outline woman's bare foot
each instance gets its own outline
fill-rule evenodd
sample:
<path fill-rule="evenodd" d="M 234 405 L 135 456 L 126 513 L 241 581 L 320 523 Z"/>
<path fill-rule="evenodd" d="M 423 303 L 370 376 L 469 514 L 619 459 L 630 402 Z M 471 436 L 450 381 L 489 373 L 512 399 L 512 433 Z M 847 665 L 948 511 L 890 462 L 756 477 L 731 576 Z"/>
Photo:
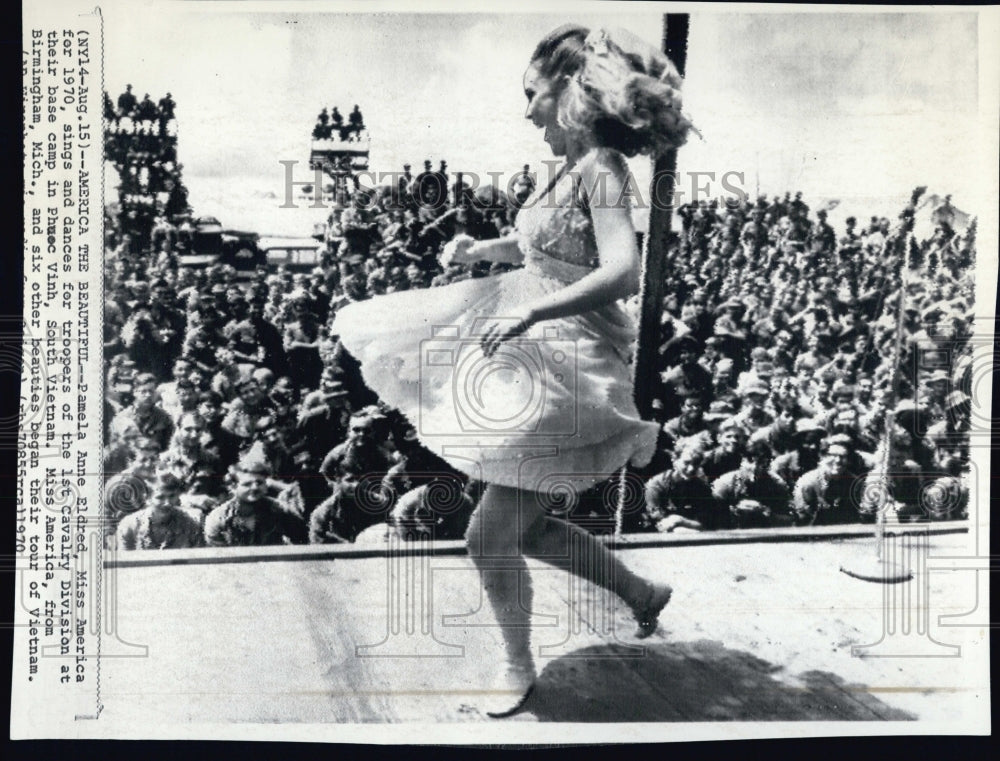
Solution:
<path fill-rule="evenodd" d="M 486 695 L 485 700 L 486 714 L 493 718 L 504 718 L 518 713 L 524 706 L 533 691 L 536 678 L 534 666 L 518 666 L 508 665 L 495 688 Z"/>
<path fill-rule="evenodd" d="M 640 605 L 633 607 L 633 613 L 638 625 L 635 635 L 636 639 L 645 639 L 654 633 L 657 629 L 659 616 L 664 607 L 668 604 L 672 594 L 672 588 L 667 585 L 660 585 L 650 584 L 646 598 Z"/>

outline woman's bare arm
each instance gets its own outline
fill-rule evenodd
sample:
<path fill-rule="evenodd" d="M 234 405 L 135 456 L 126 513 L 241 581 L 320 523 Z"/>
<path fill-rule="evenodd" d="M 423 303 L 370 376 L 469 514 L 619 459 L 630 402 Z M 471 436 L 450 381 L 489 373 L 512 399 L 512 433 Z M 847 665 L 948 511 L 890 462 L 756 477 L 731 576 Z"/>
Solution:
<path fill-rule="evenodd" d="M 624 200 L 626 177 L 618 164 L 597 153 L 594 161 L 584 161 L 579 168 L 585 188 L 601 188 L 601 197 L 590 199 L 590 211 L 601 265 L 596 270 L 577 281 L 537 301 L 526 304 L 525 308 L 532 322 L 554 319 L 592 311 L 629 296 L 639 289 L 640 256 L 629 211 Z"/>
<path fill-rule="evenodd" d="M 516 236 L 507 236 L 502 238 L 478 241 L 470 247 L 467 254 L 461 261 L 469 261 L 474 262 L 483 260 L 498 263 L 520 264 L 524 260 Z"/>
<path fill-rule="evenodd" d="M 630 215 L 624 199 L 627 179 L 623 166 L 600 153 L 595 153 L 595 160 L 582 162 L 580 166 L 581 177 L 587 188 L 601 188 L 601 197 L 590 199 L 590 210 L 600 261 L 598 268 L 579 280 L 542 298 L 524 304 L 513 317 L 518 319 L 498 321 L 489 327 L 481 341 L 485 355 L 491 356 L 501 343 L 522 334 L 534 323 L 594 311 L 631 295 L 639 289 L 640 256 Z"/>

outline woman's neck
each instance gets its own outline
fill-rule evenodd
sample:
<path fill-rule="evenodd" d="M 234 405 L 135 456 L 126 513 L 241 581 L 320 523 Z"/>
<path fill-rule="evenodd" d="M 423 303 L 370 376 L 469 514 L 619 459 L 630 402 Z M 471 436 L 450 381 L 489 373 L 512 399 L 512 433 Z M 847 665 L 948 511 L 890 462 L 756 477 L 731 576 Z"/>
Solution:
<path fill-rule="evenodd" d="M 590 147 L 583 142 L 574 140 L 567 138 L 565 159 L 567 167 L 572 167 L 585 155 Z"/>

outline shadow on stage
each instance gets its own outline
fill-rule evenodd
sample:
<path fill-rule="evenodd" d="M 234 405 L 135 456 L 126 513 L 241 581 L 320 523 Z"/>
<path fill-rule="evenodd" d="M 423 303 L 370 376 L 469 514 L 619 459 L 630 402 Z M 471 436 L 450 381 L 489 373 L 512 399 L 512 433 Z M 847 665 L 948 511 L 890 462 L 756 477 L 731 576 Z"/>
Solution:
<path fill-rule="evenodd" d="M 839 677 L 826 671 L 809 671 L 790 679 L 781 679 L 783 668 L 765 661 L 748 652 L 726 648 L 716 641 L 701 640 L 693 642 L 648 644 L 640 657 L 623 645 L 610 644 L 580 649 L 551 661 L 540 674 L 533 694 L 524 708 L 542 721 L 580 722 L 747 721 L 808 721 L 915 720 L 915 716 L 885 704 L 860 685 L 849 685 Z"/>

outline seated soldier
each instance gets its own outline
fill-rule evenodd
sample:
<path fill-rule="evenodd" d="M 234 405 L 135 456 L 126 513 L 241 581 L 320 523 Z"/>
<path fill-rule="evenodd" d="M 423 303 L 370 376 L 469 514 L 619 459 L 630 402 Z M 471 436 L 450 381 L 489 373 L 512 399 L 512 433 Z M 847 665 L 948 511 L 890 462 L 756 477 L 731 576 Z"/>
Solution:
<path fill-rule="evenodd" d="M 116 415 L 111 421 L 110 428 L 112 436 L 118 435 L 121 431 L 134 425 L 142 435 L 155 439 L 161 450 L 167 447 L 174 430 L 174 424 L 170 417 L 159 405 L 159 398 L 156 390 L 157 384 L 155 376 L 145 373 L 136 377 L 133 390 L 134 399 L 131 405 Z"/>
<path fill-rule="evenodd" d="M 665 414 L 669 417 L 678 415 L 683 398 L 694 395 L 700 396 L 706 405 L 711 398 L 711 376 L 707 370 L 698 363 L 698 357 L 702 347 L 701 343 L 688 333 L 671 339 L 664 348 L 664 358 L 672 367 L 661 374 L 662 390 L 661 395 L 664 405 Z"/>
<path fill-rule="evenodd" d="M 206 518 L 204 532 L 206 543 L 211 546 L 254 546 L 303 543 L 307 537 L 305 525 L 301 518 L 282 507 L 280 503 L 266 495 L 268 470 L 264 463 L 243 458 L 231 469 L 235 480 L 232 498 L 212 510 Z"/>
<path fill-rule="evenodd" d="M 770 446 L 774 455 L 785 454 L 794 450 L 796 443 L 796 417 L 799 409 L 796 403 L 783 400 L 775 406 L 777 414 L 772 423 L 759 429 L 751 435 L 750 442 L 763 441 Z"/>
<path fill-rule="evenodd" d="M 123 471 L 110 478 L 105 486 L 104 495 L 104 512 L 103 519 L 108 533 L 112 533 L 122 518 L 145 507 L 148 497 L 156 478 L 156 467 L 160 449 L 156 441 L 150 438 L 140 437 L 135 444 L 135 457 Z"/>
<path fill-rule="evenodd" d="M 792 489 L 800 477 L 807 472 L 818 466 L 820 457 L 819 450 L 820 444 L 827 434 L 826 430 L 818 420 L 811 418 L 804 418 L 796 421 L 796 427 L 795 448 L 791 451 L 781 455 L 774 459 L 771 468 L 771 473 L 782 481 L 788 489 Z"/>
<path fill-rule="evenodd" d="M 736 528 L 749 528 L 791 524 L 790 497 L 787 487 L 768 472 L 772 457 L 770 448 L 765 442 L 757 441 L 748 445 L 738 469 L 722 475 L 714 482 L 712 492 L 719 504 L 730 512 L 733 524 Z"/>
<path fill-rule="evenodd" d="M 746 444 L 747 437 L 743 428 L 737 424 L 732 417 L 720 425 L 717 437 L 717 445 L 706 453 L 702 462 L 702 471 L 710 484 L 720 476 L 739 467 Z"/>
<path fill-rule="evenodd" d="M 960 457 L 949 456 L 942 463 L 943 474 L 928 485 L 924 490 L 921 497 L 921 504 L 929 520 L 934 521 L 955 520 L 968 518 L 969 492 L 967 477 L 963 479 L 963 464 Z"/>
<path fill-rule="evenodd" d="M 352 543 L 365 528 L 387 521 L 393 505 L 384 496 L 378 485 L 367 481 L 361 484 L 352 477 L 348 476 L 340 479 L 334 486 L 333 493 L 312 512 L 309 522 L 309 542 L 315 544 L 338 543 Z"/>
<path fill-rule="evenodd" d="M 223 419 L 223 397 L 214 391 L 205 391 L 200 394 L 197 411 L 205 423 L 205 427 L 202 437 L 202 444 L 204 448 L 218 455 L 221 469 L 227 470 L 238 458 L 243 440 L 221 426 Z"/>
<path fill-rule="evenodd" d="M 729 523 L 728 513 L 719 510 L 710 487 L 700 473 L 702 454 L 696 447 L 687 447 L 679 453 L 672 469 L 651 478 L 646 484 L 645 494 L 648 521 L 658 532 L 672 532 L 678 529 L 709 530 L 726 527 Z"/>
<path fill-rule="evenodd" d="M 692 437 L 699 437 L 703 444 L 708 445 L 711 441 L 708 424 L 703 420 L 704 402 L 701 396 L 693 394 L 683 398 L 679 415 L 667 421 L 662 427 L 664 438 L 664 447 L 672 451 L 679 447 L 691 442 Z"/>
<path fill-rule="evenodd" d="M 236 387 L 238 397 L 231 402 L 229 411 L 221 422 L 221 428 L 241 440 L 241 447 L 248 447 L 252 442 L 258 421 L 264 418 L 272 418 L 274 413 L 274 406 L 262 390 L 258 382 L 254 378 L 250 377 L 241 380 Z"/>
<path fill-rule="evenodd" d="M 121 550 L 164 549 L 197 547 L 203 545 L 200 521 L 191 513 L 180 507 L 179 498 L 184 484 L 168 473 L 160 472 L 148 500 L 148 506 L 124 517 L 116 529 L 116 547 Z"/>
<path fill-rule="evenodd" d="M 366 407 L 351 415 L 348 429 L 347 440 L 332 449 L 326 456 L 320 466 L 320 472 L 332 485 L 345 477 L 358 481 L 377 474 L 382 478 L 399 462 L 399 458 L 388 443 L 387 421 L 376 408 Z"/>
<path fill-rule="evenodd" d="M 296 427 L 293 449 L 296 453 L 305 452 L 317 471 L 325 456 L 333 449 L 346 440 L 349 426 L 350 414 L 349 393 L 340 380 L 327 367 L 322 375 L 320 389 L 307 396 L 302 405 Z"/>
<path fill-rule="evenodd" d="M 912 400 L 902 400 L 892 414 L 891 447 L 887 450 L 888 441 L 884 438 L 874 455 L 875 467 L 867 476 L 860 509 L 863 520 L 874 520 L 879 511 L 887 509 L 900 520 L 921 519 L 926 517 L 921 503 L 921 493 L 926 481 L 934 471 L 934 451 L 923 441 L 927 429 L 924 409 Z"/>
<path fill-rule="evenodd" d="M 390 525 L 405 541 L 417 538 L 436 539 L 463 539 L 475 505 L 463 487 L 461 479 L 451 476 L 440 475 L 405 493 L 397 500 L 390 516 Z"/>
<path fill-rule="evenodd" d="M 161 454 L 159 462 L 161 469 L 169 470 L 184 484 L 183 493 L 188 494 L 196 494 L 206 496 L 218 495 L 223 489 L 223 469 L 218 455 L 204 445 L 203 438 L 206 428 L 206 421 L 196 412 L 185 412 L 180 415 L 177 428 L 171 442 L 171 446 Z"/>
<path fill-rule="evenodd" d="M 253 460 L 262 462 L 266 465 L 271 479 L 281 482 L 289 482 L 294 480 L 298 472 L 293 460 L 293 455 L 286 443 L 284 435 L 276 423 L 273 417 L 264 417 L 256 420 L 253 442 L 247 452 L 246 457 Z"/>
<path fill-rule="evenodd" d="M 770 394 L 770 387 L 761 381 L 756 381 L 744 387 L 739 393 L 742 401 L 740 410 L 734 418 L 734 422 L 741 426 L 745 431 L 755 432 L 774 423 L 773 416 L 765 409 L 765 405 L 768 401 Z"/>
<path fill-rule="evenodd" d="M 801 476 L 795 484 L 793 502 L 796 524 L 801 525 L 825 525 L 845 523 L 855 523 L 859 521 L 859 501 L 862 493 L 858 475 L 848 470 L 850 437 L 840 434 L 823 440 L 822 455 L 819 465 Z"/>
<path fill-rule="evenodd" d="M 926 443 L 933 449 L 935 462 L 941 467 L 949 458 L 956 457 L 963 462 L 968 460 L 971 423 L 971 398 L 961 391 L 953 391 L 948 396 L 946 402 L 946 418 L 931 425 L 928 429 L 925 437 Z"/>
<path fill-rule="evenodd" d="M 136 443 L 143 437 L 136 424 L 131 422 L 111 434 L 109 443 L 105 446 L 103 455 L 104 465 L 104 476 L 106 480 L 126 469 L 136 456 Z"/>

